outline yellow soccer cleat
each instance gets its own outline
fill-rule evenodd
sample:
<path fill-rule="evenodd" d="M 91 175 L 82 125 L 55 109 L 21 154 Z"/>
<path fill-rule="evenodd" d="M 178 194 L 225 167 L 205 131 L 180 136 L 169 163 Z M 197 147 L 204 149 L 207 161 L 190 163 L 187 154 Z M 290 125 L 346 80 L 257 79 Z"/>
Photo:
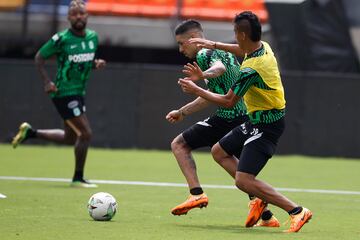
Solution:
<path fill-rule="evenodd" d="M 248 206 L 249 208 L 249 212 L 245 223 L 245 227 L 251 227 L 255 225 L 258 221 L 267 205 L 268 204 L 258 198 L 256 198 L 250 201 Z"/>
<path fill-rule="evenodd" d="M 179 205 L 175 207 L 171 210 L 171 213 L 174 215 L 178 215 L 178 216 L 187 214 L 187 212 L 194 208 L 200 208 L 207 207 L 208 203 L 208 198 L 206 194 L 204 193 L 200 194 L 202 195 L 190 195 L 186 201 Z"/>
<path fill-rule="evenodd" d="M 311 219 L 313 214 L 312 213 L 309 209 L 305 208 L 303 208 L 303 210 L 298 214 L 294 215 L 290 215 L 291 224 L 289 229 L 284 231 L 285 232 L 289 233 L 294 232 L 298 232 L 303 226 L 306 223 Z"/>
<path fill-rule="evenodd" d="M 280 227 L 280 223 L 276 217 L 274 216 L 272 216 L 269 220 L 265 220 L 261 219 L 253 226 L 255 227 Z"/>
<path fill-rule="evenodd" d="M 25 122 L 20 125 L 19 130 L 15 137 L 13 138 L 12 143 L 13 148 L 16 148 L 17 146 L 28 138 L 28 133 L 31 128 L 32 128 L 30 124 L 26 122 Z"/>

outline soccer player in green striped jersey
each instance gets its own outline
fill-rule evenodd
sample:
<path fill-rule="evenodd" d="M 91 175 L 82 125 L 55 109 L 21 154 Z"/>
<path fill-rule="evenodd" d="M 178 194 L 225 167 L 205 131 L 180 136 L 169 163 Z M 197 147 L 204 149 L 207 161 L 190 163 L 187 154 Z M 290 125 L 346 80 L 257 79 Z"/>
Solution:
<path fill-rule="evenodd" d="M 275 205 L 288 212 L 291 220 L 290 228 L 285 232 L 298 232 L 312 217 L 312 212 L 308 209 L 297 204 L 287 198 L 268 184 L 258 179 L 257 176 L 275 152 L 278 141 L 285 128 L 285 102 L 284 90 L 275 56 L 269 44 L 261 40 L 261 25 L 256 15 L 247 11 L 236 15 L 234 22 L 234 31 L 238 45 L 226 44 L 200 39 L 190 40 L 190 42 L 212 49 L 216 48 L 232 52 L 236 54 L 245 54 L 241 67 L 241 76 L 225 95 L 221 95 L 204 90 L 192 82 L 190 78 L 180 79 L 179 83 L 184 91 L 204 98 L 223 107 L 232 107 L 243 98 L 246 105 L 250 121 L 234 129 L 211 148 L 213 157 L 223 164 L 234 161 L 234 153 L 241 150 L 235 181 L 236 186 L 241 190 L 256 197 L 249 204 L 249 214 L 245 224 L 246 228 L 253 226 L 259 221 L 258 226 L 263 226 L 273 219 L 272 214 L 267 214 L 266 219 L 261 218 L 268 203 Z"/>
<path fill-rule="evenodd" d="M 171 212 L 175 215 L 183 215 L 193 208 L 207 206 L 208 199 L 201 187 L 196 170 L 196 165 L 191 153 L 192 150 L 202 147 L 211 147 L 226 134 L 232 129 L 247 120 L 245 104 L 240 101 L 230 108 L 219 107 L 213 115 L 205 120 L 195 124 L 177 136 L 171 143 L 171 147 L 178 164 L 184 175 L 190 190 L 190 196 L 185 202 L 173 208 Z M 200 48 L 193 44 L 189 44 L 188 40 L 193 37 L 203 37 L 203 32 L 201 24 L 194 20 L 187 20 L 178 25 L 175 31 L 176 40 L 179 46 L 179 51 L 190 59 L 194 59 L 201 69 L 196 76 L 192 76 L 193 81 L 205 80 L 206 85 L 210 91 L 220 94 L 225 94 L 240 76 L 239 65 L 237 58 L 232 54 L 219 50 Z M 198 98 L 176 110 L 171 111 L 167 114 L 166 118 L 169 122 L 174 123 L 182 120 L 186 116 L 202 110 L 209 105 L 208 101 L 198 96 Z M 232 177 L 235 177 L 237 162 L 235 159 L 234 161 L 223 167 Z M 185 66 L 184 74 L 189 74 L 191 70 L 190 65 Z"/>
<path fill-rule="evenodd" d="M 96 185 L 90 183 L 84 179 L 84 168 L 88 149 L 92 134 L 89 122 L 85 113 L 86 111 L 84 98 L 90 73 L 93 68 L 98 69 L 105 67 L 105 61 L 101 59 L 95 59 L 95 55 L 98 45 L 98 37 L 96 32 L 86 28 L 88 14 L 85 7 L 85 3 L 80 0 L 74 0 L 70 2 L 68 13 L 68 17 L 71 27 L 68 29 L 57 33 L 47 42 L 40 48 L 35 57 L 35 61 L 36 65 L 44 84 L 44 91 L 49 94 L 57 110 L 64 121 L 64 130 L 56 129 L 33 129 L 30 124 L 25 122 L 21 124 L 18 134 L 14 138 L 12 143 L 14 148 L 22 142 L 30 138 L 37 138 L 64 144 L 73 144 L 75 147 L 75 169 L 71 186 L 78 187 L 96 187 Z M 45 69 L 45 64 L 46 60 L 54 56 L 57 58 L 57 73 L 53 82 Z"/>

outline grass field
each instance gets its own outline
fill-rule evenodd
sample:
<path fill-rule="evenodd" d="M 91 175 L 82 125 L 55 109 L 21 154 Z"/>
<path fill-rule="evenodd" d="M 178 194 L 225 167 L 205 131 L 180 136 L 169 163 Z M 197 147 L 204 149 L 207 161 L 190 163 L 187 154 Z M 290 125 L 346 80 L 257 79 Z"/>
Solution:
<path fill-rule="evenodd" d="M 206 239 L 249 239 L 253 240 L 262 239 L 270 240 L 279 239 L 350 239 L 360 239 L 360 161 L 328 158 L 324 159 L 298 156 L 275 156 L 259 176 L 278 188 L 315 189 L 330 190 L 355 191 L 353 194 L 348 194 L 309 192 L 282 192 L 288 197 L 312 210 L 315 215 L 310 223 L 305 225 L 301 232 L 294 234 L 281 233 L 289 226 L 283 226 L 279 229 L 257 228 L 248 229 L 243 226 L 247 213 L 247 196 L 236 189 L 204 188 L 211 201 L 206 209 L 195 209 L 185 216 L 179 217 L 172 216 L 169 210 L 188 196 L 188 189 L 184 187 L 102 184 L 96 189 L 78 189 L 70 188 L 67 182 L 0 180 L 0 193 L 7 195 L 7 199 L 0 199 L 0 240 L 17 239 L 35 240 L 50 239 L 78 240 L 85 239 L 119 239 L 123 240 L 166 239 L 176 240 L 185 239 L 201 240 Z M 167 151 L 115 150 L 90 149 L 85 177 L 96 180 L 113 180 L 155 182 L 184 183 L 184 179 L 171 153 Z M 74 164 L 72 149 L 67 147 L 49 147 L 21 146 L 14 151 L 9 145 L 0 145 L 0 176 L 13 176 L 47 178 L 71 178 Z M 86 207 L 87 202 L 92 193 L 105 191 L 114 195 L 118 202 L 118 213 L 111 222 L 97 222 L 90 219 Z M 232 186 L 233 181 L 212 159 L 208 153 L 195 153 L 200 180 L 204 184 L 225 185 Z M 282 224 L 288 217 L 285 212 L 275 207 L 270 207 Z"/>

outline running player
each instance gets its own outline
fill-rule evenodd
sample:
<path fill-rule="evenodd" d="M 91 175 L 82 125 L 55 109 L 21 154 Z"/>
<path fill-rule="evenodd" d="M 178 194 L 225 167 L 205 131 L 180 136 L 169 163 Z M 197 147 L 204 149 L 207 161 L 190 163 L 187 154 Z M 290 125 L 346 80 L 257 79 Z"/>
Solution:
<path fill-rule="evenodd" d="M 175 215 L 183 215 L 193 208 L 207 206 L 208 202 L 208 198 L 201 187 L 196 170 L 196 165 L 191 153 L 192 150 L 202 147 L 211 147 L 231 130 L 235 127 L 247 121 L 246 110 L 243 101 L 238 101 L 235 105 L 230 108 L 219 107 L 214 115 L 193 125 L 175 138 L 171 144 L 172 151 L 187 181 L 190 191 L 190 195 L 185 202 L 173 208 L 171 212 Z M 179 46 L 179 51 L 190 59 L 197 59 L 194 63 L 198 70 L 196 72 L 193 65 L 189 64 L 185 66 L 184 73 L 190 76 L 192 81 L 204 80 L 210 91 L 221 94 L 225 94 L 240 76 L 240 66 L 235 56 L 227 52 L 212 49 L 200 48 L 195 45 L 189 43 L 189 39 L 196 37 L 203 38 L 204 36 L 202 27 L 200 23 L 194 20 L 186 20 L 177 26 L 175 30 L 176 40 Z M 169 122 L 174 123 L 182 120 L 186 116 L 201 110 L 209 105 L 208 101 L 198 96 L 198 98 L 176 110 L 169 112 L 166 117 Z M 232 161 L 227 161 L 224 165 L 222 162 L 218 162 L 234 179 L 238 162 L 235 157 Z M 277 220 L 274 218 L 272 222 L 273 226 Z"/>
<path fill-rule="evenodd" d="M 56 33 L 51 39 L 40 48 L 35 57 L 35 61 L 37 68 L 44 83 L 44 91 L 49 94 L 57 110 L 64 121 L 64 130 L 56 129 L 34 129 L 27 122 L 22 123 L 17 134 L 14 138 L 12 142 L 14 149 L 19 144 L 30 138 L 37 138 L 64 144 L 70 144 L 75 146 L 75 171 L 73 177 L 71 186 L 78 187 L 98 187 L 86 181 L 83 176 L 85 163 L 88 149 L 92 134 L 88 119 L 85 113 L 85 103 L 84 99 L 86 86 L 92 68 L 99 69 L 104 67 L 106 63 L 101 59 L 95 59 L 95 55 L 98 45 L 98 37 L 97 33 L 86 28 L 88 14 L 85 7 L 85 3 L 80 0 L 74 0 L 70 2 L 68 13 L 68 17 L 71 27 L 64 31 Z M 45 67 L 45 61 L 53 56 L 56 56 L 58 66 L 57 73 L 54 83 L 49 77 Z"/>
<path fill-rule="evenodd" d="M 191 77 L 180 79 L 179 83 L 184 91 L 201 97 L 224 107 L 231 107 L 237 104 L 243 96 L 246 105 L 250 121 L 240 125 L 224 137 L 212 147 L 212 155 L 217 162 L 234 162 L 234 153 L 242 150 L 237 169 L 235 181 L 237 187 L 244 192 L 257 197 L 250 206 L 250 212 L 246 223 L 256 224 L 268 202 L 287 211 L 291 219 L 290 228 L 285 232 L 298 232 L 304 224 L 312 218 L 312 212 L 306 208 L 298 205 L 285 197 L 268 184 L 255 178 L 274 153 L 279 139 L 285 129 L 285 101 L 284 92 L 276 59 L 268 43 L 261 41 L 261 25 L 256 15 L 251 12 L 244 12 L 237 15 L 234 20 L 234 30 L 238 45 L 225 44 L 201 39 L 194 39 L 190 41 L 200 47 L 215 48 L 239 54 L 245 53 L 245 58 L 241 66 L 241 74 L 239 79 L 225 95 L 218 94 L 204 90 L 191 81 Z"/>

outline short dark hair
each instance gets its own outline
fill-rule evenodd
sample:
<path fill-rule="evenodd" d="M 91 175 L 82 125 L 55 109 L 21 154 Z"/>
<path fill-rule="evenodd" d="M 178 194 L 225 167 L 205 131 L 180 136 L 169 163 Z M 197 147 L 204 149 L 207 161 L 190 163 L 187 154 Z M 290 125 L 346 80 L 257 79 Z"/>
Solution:
<path fill-rule="evenodd" d="M 201 25 L 198 21 L 190 19 L 182 22 L 175 28 L 175 35 L 183 34 L 191 30 L 197 30 L 201 32 L 203 32 L 202 26 Z"/>
<path fill-rule="evenodd" d="M 236 15 L 234 19 L 234 23 L 237 29 L 244 32 L 248 35 L 249 35 L 251 40 L 255 42 L 261 40 L 261 37 L 262 31 L 260 22 L 258 18 L 255 14 L 250 11 L 245 11 L 238 14 Z"/>

